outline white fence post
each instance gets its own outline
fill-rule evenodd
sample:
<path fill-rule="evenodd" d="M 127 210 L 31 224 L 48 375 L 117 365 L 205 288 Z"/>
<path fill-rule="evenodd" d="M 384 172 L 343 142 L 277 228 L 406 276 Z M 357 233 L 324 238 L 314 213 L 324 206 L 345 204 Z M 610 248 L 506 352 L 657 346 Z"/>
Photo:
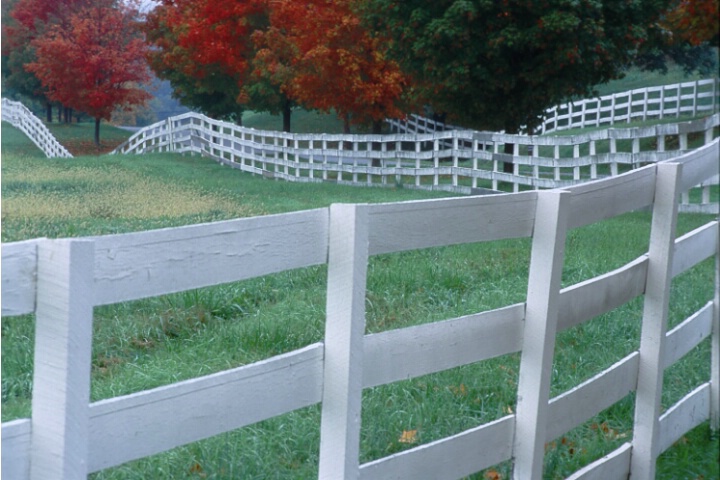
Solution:
<path fill-rule="evenodd" d="M 321 425 L 321 436 L 319 466 L 319 478 L 329 480 L 343 479 L 350 480 L 359 478 L 359 447 L 363 370 L 363 348 L 365 325 L 365 300 L 368 253 L 368 235 L 367 212 L 361 205 L 331 205 L 330 210 L 327 307 Z"/>
<path fill-rule="evenodd" d="M 38 266 L 35 351 L 32 402 L 32 428 L 30 478 L 34 480 L 61 479 L 65 480 L 86 479 L 88 471 L 89 402 L 92 342 L 94 242 L 79 240 L 42 241 L 38 247 Z"/>
<path fill-rule="evenodd" d="M 2 98 L 2 117 L 3 121 L 7 121 L 27 135 L 30 140 L 49 158 L 58 157 L 72 158 L 72 156 L 55 138 L 42 121 L 38 118 L 26 107 L 21 103 Z"/>
<path fill-rule="evenodd" d="M 672 278 L 672 267 L 679 196 L 679 184 L 682 165 L 674 163 L 657 164 L 655 199 L 653 208 L 643 313 L 638 378 L 636 397 L 631 475 L 634 480 L 654 480 L 656 461 L 659 454 L 659 421 L 664 370 L 663 365 L 668 316 L 670 286 Z"/>
<path fill-rule="evenodd" d="M 711 388 L 710 421 L 711 429 L 717 434 L 720 430 L 720 287 L 720 247 L 720 232 L 718 232 L 718 236 L 717 249 L 715 259 L 715 288 L 711 336 L 711 369 L 710 384 Z M 720 230 L 720 222 L 716 228 Z"/>
<path fill-rule="evenodd" d="M 513 477 L 517 480 L 538 480 L 542 478 L 546 425 L 558 313 L 558 302 L 561 282 L 570 194 L 564 191 L 545 191 L 539 193 L 535 217 L 522 348 L 519 377 L 513 455 L 515 459 Z"/>

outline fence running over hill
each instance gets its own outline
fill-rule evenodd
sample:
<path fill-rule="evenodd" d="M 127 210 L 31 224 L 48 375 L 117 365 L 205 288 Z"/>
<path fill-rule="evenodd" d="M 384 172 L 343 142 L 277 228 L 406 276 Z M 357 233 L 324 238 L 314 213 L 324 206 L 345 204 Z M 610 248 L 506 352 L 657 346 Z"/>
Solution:
<path fill-rule="evenodd" d="M 31 417 L 2 424 L 2 479 L 84 478 L 87 474 L 318 403 L 322 403 L 319 477 L 334 480 L 344 478 L 459 478 L 513 458 L 516 478 L 541 479 L 544 445 L 635 391 L 635 424 L 631 441 L 573 474 L 571 479 L 614 478 L 653 479 L 657 457 L 686 432 L 710 418 L 713 430 L 720 428 L 720 240 L 717 220 L 675 239 L 678 203 L 681 193 L 715 175 L 720 151 L 720 140 L 667 162 L 649 165 L 615 177 L 557 190 L 384 204 L 334 205 L 330 208 L 146 232 L 62 240 L 41 239 L 2 245 L 2 315 L 36 314 L 36 345 Z M 89 403 L 93 307 L 229 282 L 327 262 L 328 266 L 325 341 L 253 364 L 125 396 Z M 368 258 L 373 255 L 448 245 L 530 237 L 532 244 L 526 302 L 499 309 L 383 333 L 365 335 L 365 299 Z M 519 351 L 521 355 L 516 412 L 447 438 L 359 465 L 359 435 L 363 389 L 435 372 Z M 643 294 L 644 301 L 640 349 L 590 379 L 551 399 L 549 393 L 556 334 L 618 307 Z M 615 270 L 561 290 L 564 246 L 568 230 L 649 206 L 653 209 L 648 253 Z M 671 278 L 715 256 L 715 297 L 676 328 L 666 332 Z M 660 409 L 664 369 L 711 335 L 711 378 L 662 414 Z"/>
<path fill-rule="evenodd" d="M 542 134 L 575 128 L 610 126 L 620 123 L 629 123 L 633 121 L 660 120 L 668 118 L 678 118 L 684 115 L 692 116 L 711 115 L 717 111 L 720 103 L 720 79 L 712 78 L 669 85 L 647 87 L 599 97 L 579 100 L 550 108 L 546 110 L 544 121 L 537 131 Z M 461 128 L 417 115 L 411 115 L 407 120 L 389 120 L 392 129 L 397 132 L 406 133 L 426 133 Z"/>
<path fill-rule="evenodd" d="M 62 157 L 63 158 L 71 158 L 72 156 L 69 151 L 58 142 L 42 121 L 38 118 L 26 107 L 22 103 L 3 98 L 1 111 L 2 113 L 2 121 L 6 121 L 22 131 L 32 140 L 35 145 L 43 151 L 48 158 Z"/>
<path fill-rule="evenodd" d="M 256 130 L 217 120 L 195 113 L 187 113 L 150 126 L 137 133 L 117 149 L 119 153 L 173 152 L 197 153 L 211 157 L 226 165 L 269 178 L 298 182 L 316 182 L 331 181 L 347 185 L 402 186 L 409 188 L 441 190 L 467 194 L 489 189 L 497 191 L 502 183 L 511 183 L 514 190 L 561 188 L 590 181 L 667 159 L 689 151 L 690 139 L 705 145 L 718 135 L 720 114 L 694 121 L 623 129 L 610 129 L 567 136 L 533 136 L 454 130 L 423 134 L 356 135 L 300 134 Z M 701 185 L 700 199 L 690 204 L 689 196 L 684 194 L 682 210 L 718 213 L 718 203 L 710 201 L 711 185 L 718 184 L 718 177 L 714 176 Z M 514 154 L 501 153 L 506 143 L 513 144 Z M 513 173 L 503 173 L 504 162 L 513 163 Z"/>
<path fill-rule="evenodd" d="M 515 192 L 522 189 L 561 188 L 620 173 L 627 170 L 673 157 L 688 151 L 691 137 L 707 145 L 718 133 L 720 113 L 704 119 L 680 123 L 623 129 L 610 129 L 568 136 L 531 136 L 461 130 L 452 130 L 427 134 L 355 135 L 299 134 L 256 130 L 217 120 L 195 113 L 186 113 L 143 129 L 115 151 L 120 153 L 177 152 L 203 154 L 238 169 L 269 178 L 298 182 L 316 182 L 331 181 L 348 185 L 401 186 L 469 194 L 484 188 L 497 191 L 501 183 L 511 183 Z M 682 210 L 718 213 L 717 202 L 710 202 L 710 185 L 718 184 L 715 178 L 703 183 L 700 204 L 684 206 Z M 514 155 L 500 153 L 507 142 L 513 145 Z M 503 173 L 504 162 L 513 163 L 513 173 Z M 682 203 L 689 204 L 689 198 L 685 196 Z"/>

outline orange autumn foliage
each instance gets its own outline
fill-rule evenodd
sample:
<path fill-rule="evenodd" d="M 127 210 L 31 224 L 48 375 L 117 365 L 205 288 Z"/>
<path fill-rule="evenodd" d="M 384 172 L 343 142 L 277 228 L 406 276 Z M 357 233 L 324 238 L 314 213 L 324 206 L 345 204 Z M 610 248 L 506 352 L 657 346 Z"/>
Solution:
<path fill-rule="evenodd" d="M 283 88 L 287 95 L 306 107 L 323 111 L 333 111 L 357 124 L 380 122 L 387 118 L 404 116 L 402 105 L 404 89 L 408 86 L 409 80 L 401 71 L 397 63 L 386 56 L 383 39 L 374 36 L 362 26 L 358 17 L 353 13 L 351 0 L 281 0 L 272 3 L 270 18 L 271 28 L 256 37 L 258 44 L 265 46 L 281 44 L 293 54 L 282 58 L 286 61 L 265 61 L 265 69 L 276 69 L 292 67 L 292 75 L 287 75 L 283 82 Z"/>
<path fill-rule="evenodd" d="M 668 28 L 682 41 L 686 41 L 693 45 L 699 45 L 705 42 L 713 42 L 717 45 L 720 34 L 720 3 L 716 0 L 682 0 L 675 9 L 668 14 L 666 20 Z"/>

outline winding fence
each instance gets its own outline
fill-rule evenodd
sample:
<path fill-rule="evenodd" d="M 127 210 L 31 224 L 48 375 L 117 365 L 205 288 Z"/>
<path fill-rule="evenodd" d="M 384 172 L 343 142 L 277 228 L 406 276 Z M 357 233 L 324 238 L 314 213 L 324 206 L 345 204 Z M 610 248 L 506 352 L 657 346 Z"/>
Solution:
<path fill-rule="evenodd" d="M 563 136 L 532 136 L 454 129 L 421 117 L 411 116 L 403 121 L 390 120 L 391 128 L 401 133 L 386 135 L 361 135 L 297 134 L 257 130 L 211 119 L 201 114 L 187 113 L 144 128 L 116 149 L 115 153 L 181 152 L 209 156 L 226 165 L 269 178 L 298 182 L 334 182 L 350 185 L 366 185 L 441 190 L 462 194 L 495 193 L 509 188 L 514 192 L 526 190 L 562 188 L 610 176 L 676 156 L 708 143 L 720 135 L 719 100 L 718 78 L 642 89 L 565 104 L 548 110 L 542 132 L 548 132 L 570 128 L 605 126 L 639 120 L 676 118 L 682 115 L 711 115 L 703 119 L 644 127 L 608 129 Z M 71 156 L 52 136 L 42 123 L 20 104 L 3 99 L 3 117 L 24 131 L 49 156 Z M 712 187 L 718 185 L 720 176 L 714 176 L 681 197 L 682 212 L 720 213 L 718 202 L 713 200 Z M 507 145 L 512 145 L 512 154 L 504 153 Z M 505 170 L 512 163 L 512 172 Z"/>
<path fill-rule="evenodd" d="M 513 458 L 515 479 L 541 479 L 544 445 L 635 391 L 635 419 L 632 440 L 573 474 L 569 479 L 612 478 L 654 479 L 656 458 L 686 432 L 709 419 L 714 430 L 720 428 L 720 244 L 717 220 L 676 239 L 675 229 L 680 194 L 716 174 L 720 150 L 720 139 L 690 153 L 609 178 L 561 189 L 384 204 L 334 205 L 330 208 L 153 231 L 76 239 L 26 241 L 2 245 L 2 315 L 36 314 L 32 418 L 2 423 L 2 479 L 81 479 L 91 473 L 241 427 L 303 407 L 322 403 L 319 479 L 456 479 Z M 325 341 L 234 369 L 120 397 L 89 403 L 93 307 L 229 282 L 324 263 L 328 263 Z M 523 303 L 434 323 L 365 335 L 366 274 L 369 256 L 440 246 L 524 237 L 533 239 L 526 298 Z M 455 435 L 363 464 L 358 461 L 362 390 L 512 353 L 522 354 L 515 412 Z M 645 295 L 640 348 L 602 372 L 554 398 L 548 398 L 556 334 Z M 628 264 L 582 283 L 561 288 L 564 246 L 568 230 L 645 207 L 653 209 L 648 252 Z M 666 331 L 671 279 L 712 256 L 715 260 L 715 297 L 672 331 Z M 660 407 L 664 371 L 709 335 L 711 339 L 711 377 L 663 413 Z"/>
<path fill-rule="evenodd" d="M 717 111 L 720 101 L 720 80 L 716 78 L 707 79 L 668 85 L 647 87 L 594 98 L 578 100 L 547 109 L 544 120 L 537 132 L 541 134 L 576 128 L 611 126 L 620 123 L 629 123 L 633 121 L 661 120 L 669 118 L 678 118 L 684 115 L 691 116 L 711 115 Z M 405 120 L 388 120 L 393 131 L 400 133 L 427 133 L 462 128 L 416 115 L 411 115 Z"/>
<path fill-rule="evenodd" d="M 22 103 L 3 98 L 0 110 L 1 111 L 2 121 L 8 122 L 25 133 L 42 152 L 49 158 L 71 158 L 72 156 L 69 151 L 58 142 L 42 121 L 38 118 L 26 107 Z"/>
<path fill-rule="evenodd" d="M 181 152 L 205 155 L 233 168 L 270 178 L 296 182 L 334 182 L 350 185 L 386 186 L 450 191 L 462 194 L 478 193 L 491 190 L 497 193 L 502 184 L 511 184 L 514 192 L 530 189 L 562 188 L 617 174 L 689 152 L 691 141 L 706 145 L 719 135 L 720 114 L 688 122 L 621 129 L 608 129 L 568 136 L 531 136 L 484 132 L 453 130 L 424 134 L 359 135 L 299 134 L 256 130 L 217 120 L 195 113 L 187 113 L 150 126 L 137 133 L 117 149 L 115 153 Z M 683 198 L 683 211 L 718 213 L 718 203 L 711 201 L 711 186 L 719 182 L 715 175 L 700 186 L 699 198 L 691 203 L 688 193 Z M 506 144 L 513 144 L 513 154 L 502 153 Z M 512 163 L 513 173 L 504 173 L 504 163 Z"/>

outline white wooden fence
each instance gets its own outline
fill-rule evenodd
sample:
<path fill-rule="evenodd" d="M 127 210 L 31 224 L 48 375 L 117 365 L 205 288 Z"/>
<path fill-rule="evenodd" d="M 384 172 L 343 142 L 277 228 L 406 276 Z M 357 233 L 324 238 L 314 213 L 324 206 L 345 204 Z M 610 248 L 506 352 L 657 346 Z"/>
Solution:
<path fill-rule="evenodd" d="M 720 97 L 719 80 L 714 78 L 668 85 L 642 88 L 592 99 L 581 100 L 554 107 L 546 111 L 546 116 L 540 132 L 545 133 L 557 130 L 595 126 L 612 125 L 623 122 L 642 121 L 653 119 L 677 118 L 683 115 L 693 116 L 714 114 L 718 110 Z"/>
<path fill-rule="evenodd" d="M 319 477 L 325 479 L 455 479 L 513 458 L 515 479 L 541 479 L 543 445 L 636 391 L 633 440 L 571 475 L 571 479 L 653 479 L 657 457 L 687 431 L 709 419 L 714 430 L 720 428 L 720 284 L 719 225 L 715 220 L 680 238 L 674 238 L 680 193 L 716 174 L 720 152 L 720 139 L 668 162 L 649 165 L 615 177 L 562 189 L 385 204 L 334 205 L 330 208 L 153 231 L 77 239 L 35 240 L 2 245 L 2 315 L 36 314 L 36 340 L 31 417 L 2 424 L 2 480 L 81 479 L 87 474 L 241 427 L 309 405 L 322 403 Z M 93 307 L 217 284 L 323 263 L 328 264 L 325 342 L 242 367 L 133 394 L 89 403 Z M 365 335 L 366 270 L 369 256 L 430 247 L 524 237 L 533 238 L 526 301 L 499 309 L 383 333 Z M 521 356 L 516 412 L 464 432 L 360 465 L 359 437 L 363 389 L 439 371 L 519 351 Z M 548 398 L 556 334 L 621 305 L 644 294 L 644 310 L 640 348 L 600 374 L 555 397 Z M 567 288 L 560 288 L 566 231 L 648 206 L 653 210 L 648 253 L 615 270 Z M 676 328 L 666 332 L 671 279 L 711 256 L 716 258 L 715 297 Z M 712 336 L 711 378 L 665 412 L 660 412 L 663 371 L 708 336 Z"/>
<path fill-rule="evenodd" d="M 48 158 L 60 157 L 67 158 L 71 158 L 72 156 L 67 149 L 58 142 L 42 121 L 38 118 L 26 107 L 22 103 L 3 98 L 1 110 L 2 121 L 6 121 L 22 131 L 32 140 L 35 145 L 43 151 Z"/>
<path fill-rule="evenodd" d="M 138 132 L 117 149 L 115 153 L 188 152 L 209 156 L 226 165 L 269 178 L 298 182 L 316 182 L 331 181 L 349 185 L 402 186 L 406 188 L 444 190 L 462 194 L 478 193 L 485 189 L 497 191 L 502 182 L 512 184 L 513 191 L 532 189 L 561 188 L 587 182 L 676 156 L 689 150 L 689 138 L 693 136 L 701 143 L 707 144 L 717 136 L 720 113 L 700 120 L 638 128 L 609 129 L 568 136 L 531 136 L 461 130 L 454 130 L 423 134 L 358 135 L 301 134 L 254 130 L 194 113 L 187 113 L 152 125 Z M 682 210 L 718 213 L 718 203 L 711 201 L 711 185 L 718 183 L 715 176 L 701 185 L 700 197 Z M 506 143 L 513 144 L 514 154 L 501 153 Z M 513 173 L 502 172 L 505 161 L 513 164 Z M 683 204 L 690 204 L 690 198 L 687 194 L 683 196 Z"/>
<path fill-rule="evenodd" d="M 594 98 L 578 100 L 553 107 L 545 111 L 545 119 L 537 131 L 542 134 L 575 128 L 610 126 L 620 123 L 629 123 L 633 121 L 659 120 L 684 116 L 694 116 L 711 115 L 717 112 L 720 105 L 720 80 L 716 78 L 707 79 L 668 85 L 648 87 Z M 405 120 L 388 120 L 393 131 L 400 133 L 428 133 L 461 128 L 416 115 L 411 115 Z"/>

